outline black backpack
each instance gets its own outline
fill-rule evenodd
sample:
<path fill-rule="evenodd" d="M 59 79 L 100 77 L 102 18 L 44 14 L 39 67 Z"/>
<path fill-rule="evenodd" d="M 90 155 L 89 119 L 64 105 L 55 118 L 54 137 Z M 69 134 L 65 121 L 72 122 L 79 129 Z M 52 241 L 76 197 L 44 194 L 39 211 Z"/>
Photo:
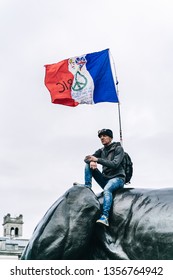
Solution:
<path fill-rule="evenodd" d="M 130 184 L 130 181 L 132 177 L 133 173 L 133 163 L 128 153 L 126 151 L 123 159 L 123 164 L 122 162 L 125 172 L 126 175 L 125 184 Z"/>
<path fill-rule="evenodd" d="M 125 184 L 129 184 L 131 183 L 130 181 L 132 177 L 133 173 L 133 163 L 128 153 L 126 152 L 124 152 L 124 157 L 122 163 L 123 167 L 125 171 L 126 178 L 125 179 Z M 117 146 L 121 146 L 121 143 L 120 142 L 116 142 Z"/>

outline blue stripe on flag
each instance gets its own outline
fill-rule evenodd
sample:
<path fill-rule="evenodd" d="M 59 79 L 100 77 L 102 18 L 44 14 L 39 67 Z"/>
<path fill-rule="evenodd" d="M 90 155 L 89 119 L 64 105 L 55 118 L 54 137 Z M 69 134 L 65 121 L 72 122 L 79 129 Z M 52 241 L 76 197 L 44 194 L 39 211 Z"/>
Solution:
<path fill-rule="evenodd" d="M 94 83 L 94 95 L 93 100 L 94 98 L 94 103 L 105 102 L 119 102 L 118 98 L 111 68 L 109 54 L 109 50 L 107 49 L 102 51 L 98 52 L 91 53 L 86 55 L 86 61 L 87 59 L 86 67 L 93 79 Z"/>

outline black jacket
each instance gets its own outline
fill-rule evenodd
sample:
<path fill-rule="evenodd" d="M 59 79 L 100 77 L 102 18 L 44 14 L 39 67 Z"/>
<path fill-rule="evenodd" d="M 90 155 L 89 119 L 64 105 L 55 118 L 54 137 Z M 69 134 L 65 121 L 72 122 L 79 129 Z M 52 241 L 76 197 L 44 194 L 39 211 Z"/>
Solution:
<path fill-rule="evenodd" d="M 118 142 L 114 142 L 107 146 L 102 148 L 96 151 L 93 155 L 94 156 L 98 158 L 98 159 L 97 163 L 102 165 L 102 174 L 103 174 L 105 178 L 110 179 L 116 177 L 117 177 L 121 178 L 125 180 L 125 173 L 122 163 L 124 156 L 124 151 L 120 143 Z"/>

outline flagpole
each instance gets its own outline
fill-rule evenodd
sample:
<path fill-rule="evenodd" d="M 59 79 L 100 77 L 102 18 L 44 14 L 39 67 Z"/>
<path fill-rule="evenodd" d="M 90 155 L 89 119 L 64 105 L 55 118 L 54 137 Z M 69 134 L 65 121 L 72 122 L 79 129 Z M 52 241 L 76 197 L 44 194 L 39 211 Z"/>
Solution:
<path fill-rule="evenodd" d="M 123 144 L 122 130 L 121 119 L 121 113 L 120 106 L 119 95 L 118 82 L 119 84 L 117 77 L 116 71 L 115 64 L 113 57 L 110 52 L 110 51 L 109 49 L 109 53 L 112 59 L 113 66 L 114 70 L 114 74 L 113 76 L 115 80 L 116 81 L 114 81 L 117 94 L 118 98 L 118 114 L 119 126 L 120 142 L 122 146 Z M 115 74 L 115 78 L 114 76 Z"/>
<path fill-rule="evenodd" d="M 119 122 L 119 126 L 120 140 L 121 145 L 123 145 L 122 129 L 121 120 L 121 115 L 120 104 L 120 100 L 118 103 L 118 112 Z M 118 99 L 119 99 L 119 95 L 118 84 L 118 80 L 116 86 L 116 87 Z"/>

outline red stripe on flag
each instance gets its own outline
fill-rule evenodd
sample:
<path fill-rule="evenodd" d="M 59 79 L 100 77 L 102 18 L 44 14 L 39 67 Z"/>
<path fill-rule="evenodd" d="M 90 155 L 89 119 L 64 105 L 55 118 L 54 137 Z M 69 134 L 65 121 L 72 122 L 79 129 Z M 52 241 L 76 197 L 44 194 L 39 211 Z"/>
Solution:
<path fill-rule="evenodd" d="M 65 105 L 70 106 L 77 106 L 79 103 L 72 99 L 71 92 L 71 87 L 74 77 L 72 73 L 68 71 L 68 60 L 64 60 L 55 64 L 47 65 L 45 65 L 46 71 L 45 80 L 45 84 L 49 91 L 51 95 L 51 97 L 52 103 Z"/>

